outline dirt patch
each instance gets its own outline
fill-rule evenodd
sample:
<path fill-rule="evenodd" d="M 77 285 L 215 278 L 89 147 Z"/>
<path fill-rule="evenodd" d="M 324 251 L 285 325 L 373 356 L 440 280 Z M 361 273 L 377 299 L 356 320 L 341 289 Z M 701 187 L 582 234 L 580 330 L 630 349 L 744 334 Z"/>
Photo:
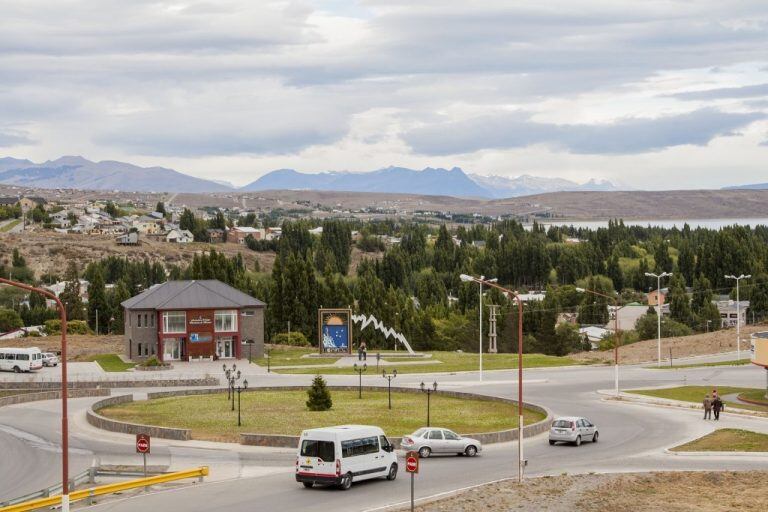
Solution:
<path fill-rule="evenodd" d="M 746 472 L 676 472 L 545 477 L 527 480 L 521 485 L 511 481 L 493 484 L 470 490 L 457 495 L 417 507 L 419 512 L 436 512 L 459 511 L 469 512 L 490 511 L 501 512 L 515 510 L 561 512 L 571 512 L 575 510 L 607 512 L 621 512 L 635 510 L 651 512 L 716 511 L 761 511 L 766 509 L 765 486 L 768 482 L 768 472 L 762 471 Z"/>
<path fill-rule="evenodd" d="M 662 338 L 662 360 L 668 360 L 670 347 L 672 351 L 673 364 L 677 358 L 736 351 L 736 329 L 732 328 L 713 332 L 682 337 Z M 655 361 L 657 357 L 657 339 L 651 339 L 620 347 L 619 352 L 620 364 L 630 364 Z M 586 361 L 595 360 L 610 363 L 614 362 L 614 351 L 581 352 L 570 356 L 575 359 Z M 742 357 L 749 356 L 749 335 L 754 332 L 766 330 L 767 324 L 742 326 L 741 333 L 742 341 L 741 345 Z"/>
<path fill-rule="evenodd" d="M 123 335 L 104 336 L 84 335 L 67 335 L 68 361 L 83 361 L 88 360 L 88 356 L 99 354 L 112 353 L 122 354 L 123 350 Z M 38 347 L 42 351 L 59 353 L 61 349 L 61 338 L 59 334 L 54 336 L 21 338 L 13 340 L 0 340 L 0 347 Z"/>

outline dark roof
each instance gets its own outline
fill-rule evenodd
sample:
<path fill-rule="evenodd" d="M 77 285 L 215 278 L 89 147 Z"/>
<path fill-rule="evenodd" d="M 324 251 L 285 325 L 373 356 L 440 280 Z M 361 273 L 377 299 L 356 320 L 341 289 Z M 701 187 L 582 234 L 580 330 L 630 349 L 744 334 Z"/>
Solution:
<path fill-rule="evenodd" d="M 121 305 L 127 309 L 175 310 L 190 309 L 213 309 L 255 307 L 264 307 L 265 303 L 246 294 L 218 280 L 192 280 L 190 281 L 171 281 L 151 287 L 138 295 L 125 301 Z"/>
<path fill-rule="evenodd" d="M 17 197 L 0 197 L 0 205 L 14 205 L 20 201 Z"/>
<path fill-rule="evenodd" d="M 26 198 L 39 204 L 43 205 L 47 204 L 47 200 L 45 198 L 37 196 L 28 196 Z"/>

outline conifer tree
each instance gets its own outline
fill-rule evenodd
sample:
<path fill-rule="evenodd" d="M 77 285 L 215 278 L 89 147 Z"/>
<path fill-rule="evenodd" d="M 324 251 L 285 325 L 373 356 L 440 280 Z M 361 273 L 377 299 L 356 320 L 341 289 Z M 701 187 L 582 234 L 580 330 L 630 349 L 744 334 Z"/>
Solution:
<path fill-rule="evenodd" d="M 326 411 L 331 409 L 332 405 L 332 400 L 330 392 L 327 387 L 324 379 L 318 374 L 313 380 L 311 387 L 307 391 L 308 399 L 305 404 L 310 411 Z"/>

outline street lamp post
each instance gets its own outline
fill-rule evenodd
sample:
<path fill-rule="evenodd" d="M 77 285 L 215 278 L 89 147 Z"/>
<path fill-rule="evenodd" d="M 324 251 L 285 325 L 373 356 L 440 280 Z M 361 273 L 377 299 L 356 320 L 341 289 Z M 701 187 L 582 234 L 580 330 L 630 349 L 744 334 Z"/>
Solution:
<path fill-rule="evenodd" d="M 241 387 L 239 384 L 236 389 L 237 393 L 238 415 L 238 427 L 242 426 L 241 425 L 241 402 L 240 395 L 242 391 L 247 390 L 248 386 L 248 382 L 245 378 Z"/>
<path fill-rule="evenodd" d="M 741 360 L 740 353 L 740 325 L 741 321 L 740 312 L 740 303 L 739 288 L 740 280 L 745 279 L 751 278 L 751 275 L 746 275 L 742 274 L 737 277 L 734 275 L 726 275 L 725 278 L 730 279 L 736 280 L 736 289 L 737 293 L 736 297 L 737 315 L 737 360 Z"/>
<path fill-rule="evenodd" d="M 614 370 L 615 382 L 615 393 L 618 398 L 620 393 L 619 386 L 619 356 L 618 354 L 620 337 L 619 324 L 619 310 L 618 297 L 613 297 L 593 290 L 577 287 L 576 290 L 582 293 L 589 293 L 606 298 L 614 302 L 615 314 L 615 332 L 614 363 L 615 372 Z"/>
<path fill-rule="evenodd" d="M 223 369 L 227 380 L 228 388 L 228 400 L 231 400 L 231 410 L 234 411 L 234 402 L 235 384 L 241 377 L 241 372 L 238 370 L 236 370 L 236 364 L 233 364 L 231 369 L 227 368 L 227 364 L 223 364 Z"/>
<path fill-rule="evenodd" d="M 518 308 L 518 417 L 518 483 L 522 482 L 523 467 L 524 463 L 523 454 L 523 429 L 524 425 L 523 410 L 523 303 L 518 293 L 509 289 L 503 287 L 491 281 L 485 280 L 484 283 L 500 290 L 513 296 L 517 302 Z M 473 281 L 477 282 L 478 278 L 461 273 L 460 278 L 463 281 Z"/>
<path fill-rule="evenodd" d="M 670 272 L 664 272 L 660 274 L 650 273 L 646 272 L 644 276 L 657 278 L 657 304 L 658 308 L 657 315 L 657 333 L 658 337 L 657 346 L 657 366 L 661 367 L 661 315 L 662 317 L 660 282 L 661 284 L 661 278 L 665 277 L 669 277 L 674 274 Z"/>
<path fill-rule="evenodd" d="M 388 407 L 391 411 L 391 381 L 397 377 L 397 371 L 395 368 L 391 374 L 387 374 L 386 370 L 384 368 L 382 371 L 382 377 L 388 380 Z"/>
<path fill-rule="evenodd" d="M 357 363 L 354 363 L 353 368 L 358 374 L 359 376 L 359 394 L 358 398 L 361 399 L 362 397 L 362 373 L 366 372 L 367 370 L 367 363 L 363 363 L 363 365 L 358 367 Z"/>
<path fill-rule="evenodd" d="M 431 394 L 437 390 L 437 383 L 438 382 L 434 381 L 432 387 L 427 386 L 424 382 L 421 382 L 420 387 L 421 391 L 427 394 L 427 427 L 431 426 L 430 425 L 430 398 Z"/>
<path fill-rule="evenodd" d="M 8 279 L 0 278 L 0 283 L 24 289 L 28 291 L 40 294 L 52 300 L 56 303 L 60 315 L 62 348 L 61 349 L 61 389 L 62 411 L 61 423 L 62 467 L 62 489 L 61 512 L 69 512 L 70 508 L 69 497 L 69 483 L 68 416 L 68 391 L 67 368 L 67 320 L 66 309 L 64 305 L 56 295 L 49 291 L 13 281 Z"/>
<path fill-rule="evenodd" d="M 479 380 L 483 382 L 483 283 L 495 283 L 499 279 L 495 278 L 486 280 L 484 276 L 481 275 L 479 279 L 475 279 L 470 276 L 464 274 L 460 275 L 461 281 L 470 282 L 474 281 L 479 283 Z"/>

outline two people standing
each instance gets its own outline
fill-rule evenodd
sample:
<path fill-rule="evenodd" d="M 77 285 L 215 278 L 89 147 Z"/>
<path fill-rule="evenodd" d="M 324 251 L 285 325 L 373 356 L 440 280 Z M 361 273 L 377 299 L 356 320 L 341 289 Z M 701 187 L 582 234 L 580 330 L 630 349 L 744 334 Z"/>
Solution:
<path fill-rule="evenodd" d="M 714 412 L 714 418 L 716 421 L 719 420 L 720 412 L 724 409 L 725 405 L 724 404 L 718 395 L 714 390 L 712 399 L 708 393 L 703 400 L 704 414 L 704 419 L 712 419 L 712 412 Z"/>
<path fill-rule="evenodd" d="M 359 345 L 358 346 L 358 360 L 361 361 L 366 361 L 367 359 L 367 347 L 365 341 L 361 341 Z"/>

